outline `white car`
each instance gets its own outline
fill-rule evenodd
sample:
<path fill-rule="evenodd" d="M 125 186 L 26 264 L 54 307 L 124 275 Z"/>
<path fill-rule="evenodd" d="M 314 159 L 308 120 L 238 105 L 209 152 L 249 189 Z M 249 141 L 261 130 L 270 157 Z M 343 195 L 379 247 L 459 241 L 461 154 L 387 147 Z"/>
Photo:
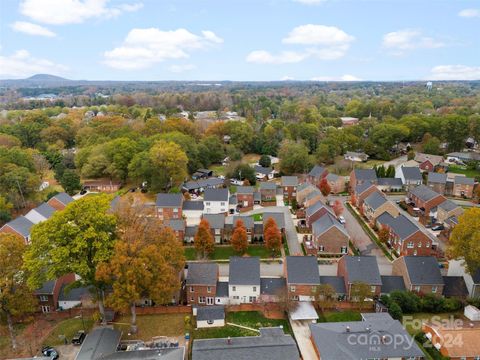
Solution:
<path fill-rule="evenodd" d="M 346 222 L 344 216 L 339 216 L 338 219 L 341 224 L 345 224 Z"/>

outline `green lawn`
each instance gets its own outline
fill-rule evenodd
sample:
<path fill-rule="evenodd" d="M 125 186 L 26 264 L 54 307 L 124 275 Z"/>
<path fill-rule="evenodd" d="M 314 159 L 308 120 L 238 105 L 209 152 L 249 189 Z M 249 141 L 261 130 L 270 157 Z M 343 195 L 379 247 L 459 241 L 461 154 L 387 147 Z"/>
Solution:
<path fill-rule="evenodd" d="M 336 312 L 330 311 L 326 311 L 322 313 L 319 313 L 319 322 L 336 322 L 355 321 L 359 321 L 361 320 L 361 316 L 360 312 L 347 310 L 345 311 Z"/>
<path fill-rule="evenodd" d="M 137 315 L 137 322 L 138 330 L 137 334 L 129 336 L 130 322 L 130 316 L 122 316 L 117 319 L 114 327 L 122 332 L 122 339 L 140 339 L 146 341 L 156 336 L 182 336 L 186 332 L 185 325 L 185 318 L 186 314 L 154 314 L 152 315 Z"/>
<path fill-rule="evenodd" d="M 479 170 L 471 169 L 467 169 L 466 167 L 462 167 L 453 165 L 449 165 L 449 172 L 453 173 L 464 174 L 465 176 L 473 178 L 480 177 L 480 172 Z"/>
<path fill-rule="evenodd" d="M 216 246 L 213 254 L 208 258 L 211 260 L 228 260 L 232 256 L 240 256 L 231 246 L 227 245 L 225 246 Z M 263 245 L 249 245 L 247 252 L 247 255 L 252 256 L 257 256 L 263 259 L 272 257 L 271 252 Z M 184 248 L 184 253 L 187 260 L 197 260 L 197 256 L 194 247 L 190 246 Z"/>
<path fill-rule="evenodd" d="M 211 165 L 208 169 L 213 171 L 215 176 L 219 176 L 221 175 L 225 176 L 226 172 L 226 167 L 220 164 L 214 164 L 216 165 Z"/>
<path fill-rule="evenodd" d="M 263 214 L 259 213 L 261 214 L 255 214 L 254 213 L 253 218 L 255 222 L 259 222 L 262 221 L 263 217 Z"/>
<path fill-rule="evenodd" d="M 404 314 L 402 321 L 406 329 L 411 335 L 415 335 L 422 331 L 421 326 L 422 322 L 430 321 L 434 320 L 440 322 L 443 320 L 450 320 L 453 316 L 453 319 L 464 319 L 461 313 L 441 313 L 437 314 L 427 313 L 417 313 L 413 314 Z"/>
<path fill-rule="evenodd" d="M 83 322 L 81 318 L 73 318 L 65 320 L 59 323 L 53 330 L 49 335 L 47 339 L 44 341 L 44 345 L 55 346 L 64 344 L 64 336 L 69 343 L 76 332 L 80 330 L 84 330 L 84 326 L 87 333 L 94 325 L 94 320 L 90 317 L 84 317 Z"/>

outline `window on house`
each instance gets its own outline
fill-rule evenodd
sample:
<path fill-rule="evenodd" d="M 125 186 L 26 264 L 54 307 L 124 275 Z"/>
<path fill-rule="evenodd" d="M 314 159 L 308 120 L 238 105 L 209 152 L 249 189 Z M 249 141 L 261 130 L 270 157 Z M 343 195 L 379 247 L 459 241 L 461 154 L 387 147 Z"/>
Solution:
<path fill-rule="evenodd" d="M 178 211 L 178 208 L 174 208 L 173 211 L 175 213 L 179 212 Z"/>
<path fill-rule="evenodd" d="M 206 300 L 204 296 L 200 296 L 198 299 L 198 302 L 201 304 L 205 303 Z"/>
<path fill-rule="evenodd" d="M 47 302 L 48 300 L 48 296 L 44 295 L 42 295 L 39 297 L 41 302 Z"/>
<path fill-rule="evenodd" d="M 371 286 L 370 291 L 371 289 L 371 291 L 373 294 L 376 290 L 376 286 Z"/>
<path fill-rule="evenodd" d="M 420 292 L 420 286 L 414 286 L 414 291 L 416 292 Z"/>
<path fill-rule="evenodd" d="M 209 285 L 207 288 L 207 292 L 210 293 L 211 293 L 211 288 Z"/>
<path fill-rule="evenodd" d="M 342 246 L 341 248 L 341 252 L 342 254 L 346 254 L 347 252 L 347 247 L 346 246 Z"/>
<path fill-rule="evenodd" d="M 50 306 L 48 306 L 42 305 L 41 308 L 43 313 L 49 313 L 50 311 Z"/>
<path fill-rule="evenodd" d="M 296 291 L 296 287 L 294 286 L 290 286 L 290 290 L 291 292 L 295 292 Z"/>
<path fill-rule="evenodd" d="M 194 297 L 193 296 L 190 298 L 191 302 L 195 301 L 194 300 Z"/>
<path fill-rule="evenodd" d="M 324 251 L 324 246 L 322 245 L 319 246 L 319 251 L 322 252 Z"/>
<path fill-rule="evenodd" d="M 249 298 L 249 302 L 252 303 L 256 302 L 256 297 L 254 296 L 250 296 Z"/>
<path fill-rule="evenodd" d="M 225 206 L 225 202 L 221 202 L 221 206 Z"/>
<path fill-rule="evenodd" d="M 430 243 L 428 241 L 425 246 L 428 248 L 430 247 Z M 479 360 L 480 360 L 480 359 L 479 358 Z"/>
<path fill-rule="evenodd" d="M 232 286 L 232 291 L 236 291 L 236 287 L 234 286 Z"/>
<path fill-rule="evenodd" d="M 431 292 L 433 293 L 437 293 L 437 289 L 438 291 L 437 286 L 432 286 L 432 288 Z"/>
<path fill-rule="evenodd" d="M 317 286 L 312 286 L 311 288 L 311 292 L 314 293 L 317 291 Z"/>
<path fill-rule="evenodd" d="M 420 241 L 418 244 L 419 249 L 420 248 L 422 247 L 422 243 Z"/>
<path fill-rule="evenodd" d="M 233 296 L 234 301 L 235 300 L 238 300 L 239 298 L 239 296 Z"/>
<path fill-rule="evenodd" d="M 210 206 L 210 202 L 206 202 L 205 204 L 206 206 Z"/>
<path fill-rule="evenodd" d="M 298 301 L 299 299 L 300 298 L 296 295 L 294 295 L 293 297 L 292 295 L 292 300 Z"/>
<path fill-rule="evenodd" d="M 413 248 L 414 246 L 413 242 L 408 242 L 407 244 L 407 248 Z"/>
<path fill-rule="evenodd" d="M 190 288 L 190 292 L 194 292 L 194 287 L 191 286 Z"/>

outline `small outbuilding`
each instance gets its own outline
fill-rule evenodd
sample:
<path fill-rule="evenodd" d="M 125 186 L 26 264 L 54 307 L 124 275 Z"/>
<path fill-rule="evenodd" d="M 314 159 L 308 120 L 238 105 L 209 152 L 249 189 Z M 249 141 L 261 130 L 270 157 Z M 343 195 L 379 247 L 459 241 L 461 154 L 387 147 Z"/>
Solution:
<path fill-rule="evenodd" d="M 214 306 L 203 306 L 197 307 L 193 309 L 194 315 L 196 315 L 196 327 L 199 328 L 217 327 L 221 327 L 225 326 L 225 311 L 224 306 L 216 305 Z"/>

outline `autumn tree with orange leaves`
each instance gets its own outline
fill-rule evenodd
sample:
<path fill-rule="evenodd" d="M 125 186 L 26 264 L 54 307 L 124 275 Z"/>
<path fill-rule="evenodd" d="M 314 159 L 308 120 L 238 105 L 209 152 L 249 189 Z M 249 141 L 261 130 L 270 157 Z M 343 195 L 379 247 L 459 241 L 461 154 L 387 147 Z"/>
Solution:
<path fill-rule="evenodd" d="M 333 210 L 336 216 L 338 217 L 343 213 L 344 209 L 343 205 L 341 201 L 337 199 L 334 203 L 332 207 Z"/>
<path fill-rule="evenodd" d="M 205 258 L 214 251 L 214 239 L 210 227 L 208 220 L 202 219 L 198 227 L 197 233 L 195 234 L 194 241 L 195 248 L 198 253 L 200 253 L 203 258 Z"/>
<path fill-rule="evenodd" d="M 264 229 L 264 239 L 266 248 L 270 250 L 274 256 L 276 254 L 280 251 L 282 244 L 282 234 L 273 218 L 269 218 L 266 223 Z"/>
<path fill-rule="evenodd" d="M 319 187 L 320 190 L 323 195 L 326 196 L 331 193 L 331 189 L 330 185 L 327 180 L 326 177 L 323 177 L 320 182 Z"/>
<path fill-rule="evenodd" d="M 235 228 L 232 235 L 231 240 L 231 244 L 234 250 L 239 253 L 244 254 L 246 251 L 248 247 L 248 238 L 244 222 L 240 219 L 236 221 Z"/>

